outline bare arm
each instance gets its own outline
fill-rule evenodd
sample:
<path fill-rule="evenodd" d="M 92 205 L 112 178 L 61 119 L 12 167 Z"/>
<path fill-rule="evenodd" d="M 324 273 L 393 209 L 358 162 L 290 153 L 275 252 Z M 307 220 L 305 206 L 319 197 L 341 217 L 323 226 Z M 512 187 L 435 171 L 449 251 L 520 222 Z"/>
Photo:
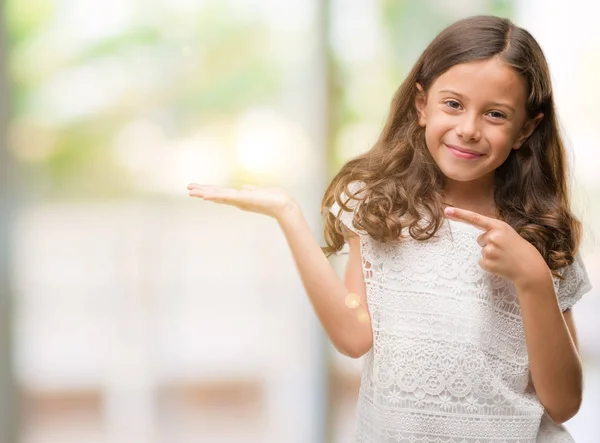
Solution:
<path fill-rule="evenodd" d="M 532 380 L 538 396 L 551 418 L 556 422 L 561 423 L 567 421 L 577 413 L 582 399 L 582 367 L 577 347 L 577 341 L 574 323 L 570 309 L 561 314 L 550 275 L 549 270 L 536 286 L 517 288 L 521 307 Z"/>
<path fill-rule="evenodd" d="M 360 298 L 362 306 L 366 306 L 365 284 L 362 272 L 362 261 L 360 253 L 360 241 L 358 236 L 351 233 L 348 240 L 350 251 L 345 276 L 346 281 L 342 282 L 324 256 L 320 248 L 298 206 L 294 204 L 278 221 L 289 246 L 303 284 L 317 315 L 333 344 L 341 353 L 354 358 L 358 358 L 368 351 L 372 345 L 372 331 L 370 322 L 363 323 L 357 319 L 356 312 L 345 305 L 345 297 L 350 292 L 356 293 Z"/>
<path fill-rule="evenodd" d="M 365 294 L 365 285 L 362 273 L 359 238 L 354 235 L 349 237 L 350 254 L 346 271 L 345 283 L 340 279 L 324 255 L 317 241 L 314 237 L 298 204 L 286 191 L 278 188 L 258 188 L 254 186 L 242 186 L 241 190 L 191 183 L 188 187 L 190 196 L 217 203 L 227 204 L 246 211 L 267 215 L 276 219 L 283 232 L 290 249 L 304 287 L 319 319 L 333 344 L 341 353 L 354 358 L 360 357 L 370 349 L 372 342 L 372 331 L 370 322 L 362 322 L 358 320 L 355 310 L 348 308 L 345 303 L 346 295 L 351 291 L 359 296 L 362 305 L 366 307 Z"/>

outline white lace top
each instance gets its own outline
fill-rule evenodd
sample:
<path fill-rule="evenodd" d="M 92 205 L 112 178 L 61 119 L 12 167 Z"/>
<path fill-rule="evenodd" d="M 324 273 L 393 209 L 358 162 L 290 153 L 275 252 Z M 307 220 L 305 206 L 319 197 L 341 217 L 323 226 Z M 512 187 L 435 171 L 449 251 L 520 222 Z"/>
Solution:
<path fill-rule="evenodd" d="M 352 223 L 353 213 L 342 211 L 340 218 L 345 227 L 359 234 L 368 306 L 372 321 L 373 347 L 365 356 L 357 409 L 356 443 L 566 443 L 574 441 L 564 427 L 553 422 L 545 412 L 530 382 L 527 351 L 520 309 L 514 286 L 511 282 L 482 270 L 478 264 L 482 250 L 475 241 L 481 231 L 470 225 L 448 219 L 436 237 L 426 241 L 416 241 L 408 235 L 401 243 L 384 244 L 357 230 Z M 591 287 L 581 258 L 578 254 L 575 262 L 563 271 L 564 281 L 554 281 L 561 309 L 566 311 Z M 342 195 L 342 200 L 354 209 L 357 202 Z M 341 208 L 335 203 L 329 210 L 337 216 Z M 350 191 L 359 190 L 360 185 L 353 183 Z"/>

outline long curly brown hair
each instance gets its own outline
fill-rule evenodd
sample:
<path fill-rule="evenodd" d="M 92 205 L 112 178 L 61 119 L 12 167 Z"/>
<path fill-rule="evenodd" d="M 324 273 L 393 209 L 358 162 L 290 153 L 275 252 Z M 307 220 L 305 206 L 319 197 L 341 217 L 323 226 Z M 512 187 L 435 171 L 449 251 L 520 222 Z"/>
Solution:
<path fill-rule="evenodd" d="M 378 140 L 369 151 L 347 162 L 326 189 L 321 206 L 322 213 L 336 201 L 345 210 L 352 210 L 339 200 L 342 192 L 352 197 L 348 184 L 354 181 L 364 182 L 364 187 L 355 198 L 359 203 L 354 214 L 354 226 L 381 242 L 398 240 L 404 227 L 415 240 L 427 240 L 436 234 L 444 221 L 444 177 L 427 148 L 423 129 L 418 123 L 415 96 L 418 92 L 417 83 L 427 92 L 435 80 L 454 65 L 498 57 L 522 76 L 528 88 L 527 111 L 530 119 L 542 112 L 545 116 L 519 150 L 512 150 L 508 158 L 495 172 L 495 204 L 499 217 L 537 248 L 552 271 L 572 263 L 581 239 L 581 223 L 570 211 L 565 147 L 559 132 L 548 65 L 542 50 L 530 33 L 506 19 L 492 16 L 475 16 L 458 21 L 441 32 L 428 46 L 394 96 L 387 121 Z M 327 210 L 324 233 L 327 246 L 322 248 L 327 256 L 342 249 L 345 242 L 340 221 Z"/>

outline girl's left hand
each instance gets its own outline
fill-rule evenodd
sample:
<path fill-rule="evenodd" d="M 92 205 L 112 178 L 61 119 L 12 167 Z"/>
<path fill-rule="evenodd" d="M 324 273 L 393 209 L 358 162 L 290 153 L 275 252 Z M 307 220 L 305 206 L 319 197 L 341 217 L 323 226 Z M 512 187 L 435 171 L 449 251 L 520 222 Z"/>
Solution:
<path fill-rule="evenodd" d="M 450 218 L 470 224 L 485 231 L 477 237 L 477 242 L 482 249 L 482 256 L 479 262 L 481 268 L 496 275 L 509 279 L 517 286 L 525 285 L 529 282 L 537 279 L 541 276 L 547 274 L 549 270 L 542 256 L 536 248 L 522 237 L 508 224 L 500 220 L 485 216 L 463 209 L 446 207 L 445 214 Z"/>

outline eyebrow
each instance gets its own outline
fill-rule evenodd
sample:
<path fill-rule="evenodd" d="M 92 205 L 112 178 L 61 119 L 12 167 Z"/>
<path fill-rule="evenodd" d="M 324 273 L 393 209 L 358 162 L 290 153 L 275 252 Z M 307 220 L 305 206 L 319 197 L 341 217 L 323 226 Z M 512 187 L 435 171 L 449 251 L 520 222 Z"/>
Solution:
<path fill-rule="evenodd" d="M 505 103 L 497 102 L 491 102 L 493 103 L 489 103 L 489 105 L 496 106 L 504 107 L 510 110 L 514 113 L 516 112 L 514 108 L 511 106 Z M 449 93 L 458 97 L 462 99 L 464 99 L 463 95 L 453 90 L 447 89 L 446 89 L 439 91 L 440 95 L 442 93 Z"/>

